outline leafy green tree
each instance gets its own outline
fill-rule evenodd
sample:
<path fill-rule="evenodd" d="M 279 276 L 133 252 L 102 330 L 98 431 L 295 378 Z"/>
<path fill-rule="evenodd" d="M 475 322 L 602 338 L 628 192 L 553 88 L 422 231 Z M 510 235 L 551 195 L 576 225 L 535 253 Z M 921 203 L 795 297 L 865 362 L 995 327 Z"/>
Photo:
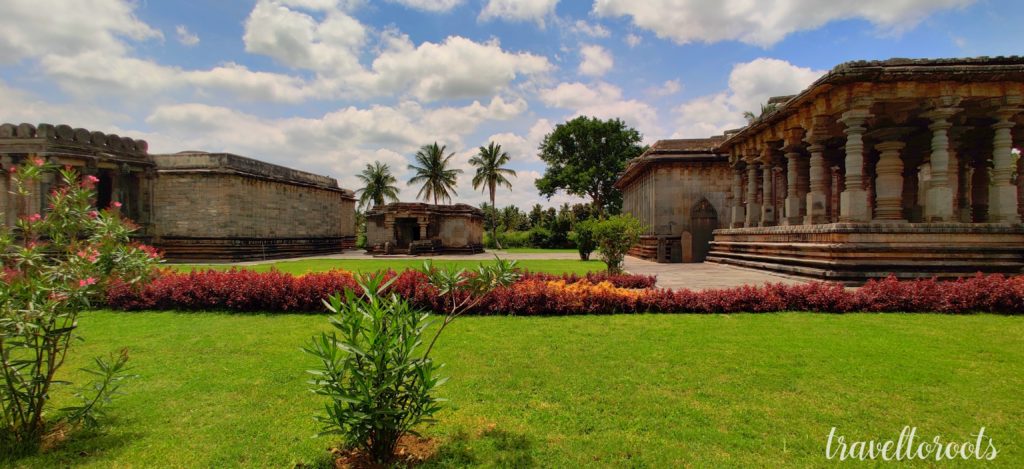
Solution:
<path fill-rule="evenodd" d="M 489 192 L 490 203 L 492 208 L 495 206 L 496 187 L 503 186 L 511 189 L 511 184 L 506 176 L 516 177 L 516 172 L 505 167 L 510 159 L 509 154 L 501 149 L 501 145 L 491 142 L 486 147 L 481 146 L 477 155 L 471 158 L 468 162 L 477 170 L 472 180 L 474 189 L 483 188 Z M 497 236 L 497 222 L 492 209 L 492 235 L 498 249 L 503 248 Z"/>
<path fill-rule="evenodd" d="M 645 229 L 642 223 L 630 214 L 612 216 L 605 220 L 600 221 L 593 225 L 593 236 L 600 250 L 602 261 L 606 263 L 607 271 L 612 274 L 621 273 L 624 258 L 629 249 L 638 242 Z"/>
<path fill-rule="evenodd" d="M 364 170 L 356 177 L 362 182 L 363 187 L 357 190 L 359 196 L 359 209 L 364 210 L 373 206 L 383 205 L 387 201 L 394 202 L 398 202 L 398 195 L 399 189 L 396 185 L 397 179 L 392 175 L 389 165 L 378 162 L 371 164 L 367 164 Z"/>
<path fill-rule="evenodd" d="M 619 119 L 603 120 L 582 116 L 558 125 L 544 138 L 539 148 L 539 157 L 548 165 L 544 176 L 536 180 L 536 186 L 542 195 L 550 197 L 561 190 L 573 195 L 590 198 L 592 206 L 600 214 L 615 213 L 621 208 L 622 194 L 612 186 L 628 161 L 640 155 L 644 150 L 639 132 L 627 126 Z"/>
<path fill-rule="evenodd" d="M 411 164 L 407 167 L 416 173 L 407 183 L 410 185 L 423 183 L 417 197 L 427 202 L 432 201 L 436 205 L 438 200 L 451 202 L 451 195 L 457 195 L 455 188 L 457 176 L 463 170 L 449 168 L 450 161 L 454 156 L 454 152 L 445 156 L 446 146 L 439 146 L 436 141 L 432 144 L 422 146 L 415 156 L 416 164 Z"/>
<path fill-rule="evenodd" d="M 596 248 L 596 241 L 594 238 L 594 226 L 598 221 L 594 219 L 580 220 L 573 226 L 572 239 L 575 243 L 581 260 L 585 261 L 589 260 L 591 254 Z"/>

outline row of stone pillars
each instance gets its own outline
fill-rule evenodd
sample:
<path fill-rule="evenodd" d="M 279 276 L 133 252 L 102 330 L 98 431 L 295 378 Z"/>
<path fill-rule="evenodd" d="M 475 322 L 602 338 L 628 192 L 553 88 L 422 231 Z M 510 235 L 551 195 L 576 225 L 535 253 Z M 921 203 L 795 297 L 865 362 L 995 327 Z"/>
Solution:
<path fill-rule="evenodd" d="M 745 167 L 737 165 L 733 181 L 732 227 L 747 227 L 827 223 L 830 199 L 826 193 L 830 174 L 824 155 L 824 138 L 820 134 L 797 128 L 788 132 L 782 150 L 787 161 L 786 188 L 782 214 L 775 214 L 773 171 L 778 168 L 772 156 L 774 149 L 767 147 L 749 152 L 744 159 Z M 901 154 L 909 128 L 881 128 L 868 133 L 865 125 L 871 114 L 866 108 L 845 112 L 839 120 L 845 127 L 844 163 L 845 175 L 840 183 L 831 185 L 833 191 L 841 190 L 838 202 L 838 222 L 907 222 L 904 216 L 904 164 Z M 952 164 L 949 131 L 953 126 L 949 119 L 962 110 L 952 105 L 935 109 L 922 116 L 930 120 L 930 181 L 921 204 L 924 209 L 923 222 L 954 222 L 971 220 L 954 210 L 964 199 L 965 176 L 957 172 L 957 188 L 950 184 L 950 174 L 961 169 L 957 163 Z M 986 221 L 992 223 L 1021 223 L 1018 208 L 1018 189 L 1013 178 L 1015 170 L 1012 148 L 1013 117 L 1023 109 L 1004 107 L 996 111 L 991 169 L 988 173 L 988 216 Z M 865 171 L 865 133 L 878 143 L 873 146 L 879 153 L 873 181 Z M 825 116 L 815 117 L 815 128 L 823 128 Z M 801 151 L 806 147 L 807 156 Z"/>

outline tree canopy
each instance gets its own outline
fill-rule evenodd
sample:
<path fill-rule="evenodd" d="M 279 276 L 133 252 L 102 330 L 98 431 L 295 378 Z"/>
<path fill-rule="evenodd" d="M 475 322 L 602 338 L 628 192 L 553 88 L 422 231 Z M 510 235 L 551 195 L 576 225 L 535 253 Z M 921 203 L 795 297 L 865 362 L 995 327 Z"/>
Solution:
<path fill-rule="evenodd" d="M 622 196 L 613 186 L 618 176 L 625 168 L 627 162 L 643 153 L 644 148 L 641 144 L 641 134 L 618 119 L 603 120 L 596 118 L 581 116 L 559 125 L 544 138 L 539 148 L 539 157 L 548 165 L 544 175 L 535 182 L 540 194 L 549 198 L 561 190 L 573 195 L 590 198 L 592 206 L 599 213 L 616 213 L 621 208 Z"/>

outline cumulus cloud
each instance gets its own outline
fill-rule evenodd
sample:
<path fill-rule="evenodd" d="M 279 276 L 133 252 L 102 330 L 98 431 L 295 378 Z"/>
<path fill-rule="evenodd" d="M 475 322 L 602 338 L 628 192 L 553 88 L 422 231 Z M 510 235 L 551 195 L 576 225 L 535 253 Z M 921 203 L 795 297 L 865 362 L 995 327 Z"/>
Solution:
<path fill-rule="evenodd" d="M 630 17 L 636 26 L 652 31 L 659 37 L 672 40 L 680 44 L 695 42 L 711 43 L 728 40 L 734 40 L 764 47 L 771 46 L 793 32 L 816 29 L 832 21 L 857 18 L 866 20 L 885 32 L 898 32 L 912 27 L 935 11 L 968 6 L 976 0 L 843 0 L 824 2 L 816 0 L 767 0 L 755 2 L 684 0 L 595 0 L 593 10 L 598 16 L 613 17 Z"/>
<path fill-rule="evenodd" d="M 759 58 L 752 61 L 735 65 L 730 73 L 728 89 L 715 94 L 697 98 L 679 105 L 675 110 L 678 118 L 676 131 L 673 137 L 704 137 L 719 134 L 728 129 L 740 127 L 746 123 L 742 116 L 744 111 L 757 112 L 770 96 L 795 94 L 804 89 L 826 71 L 796 66 L 782 60 L 767 58 Z"/>
<path fill-rule="evenodd" d="M 625 36 L 624 40 L 628 46 L 632 48 L 638 46 L 642 41 L 642 37 L 636 34 L 630 33 Z"/>
<path fill-rule="evenodd" d="M 568 27 L 574 33 L 597 38 L 606 38 L 610 36 L 610 31 L 599 23 L 589 23 L 584 20 L 577 20 Z"/>
<path fill-rule="evenodd" d="M 445 12 L 450 10 L 463 3 L 463 0 L 388 0 L 394 3 L 400 4 L 409 8 L 431 12 Z"/>
<path fill-rule="evenodd" d="M 614 65 L 614 61 L 612 55 L 607 50 L 600 46 L 596 45 L 585 45 L 580 48 L 581 61 L 579 68 L 579 73 L 589 76 L 598 77 L 603 75 L 609 71 Z"/>
<path fill-rule="evenodd" d="M 324 20 L 319 22 L 313 16 L 270 0 L 261 0 L 254 8 L 246 22 L 245 42 L 247 51 L 268 56 L 287 66 L 315 71 L 317 78 L 311 93 L 331 97 L 354 97 L 365 98 L 407 94 L 424 101 L 481 97 L 495 94 L 519 77 L 546 72 L 552 67 L 546 58 L 538 55 L 504 51 L 496 39 L 482 43 L 458 36 L 450 36 L 440 43 L 428 42 L 415 45 L 407 35 L 392 29 L 384 30 L 380 36 L 380 51 L 367 68 L 358 62 L 369 35 L 368 29 L 343 11 L 334 9 L 327 12 Z"/>
<path fill-rule="evenodd" d="M 652 87 L 647 90 L 647 93 L 657 97 L 663 97 L 673 95 L 681 91 L 682 87 L 679 80 L 675 79 L 676 80 L 668 80 L 658 86 Z"/>
<path fill-rule="evenodd" d="M 545 18 L 554 14 L 558 0 L 489 0 L 477 18 L 481 21 L 487 21 L 498 19 L 513 22 L 524 22 L 533 21 L 543 28 Z"/>
<path fill-rule="evenodd" d="M 188 47 L 194 46 L 200 43 L 200 38 L 194 33 L 189 30 L 186 25 L 177 25 L 175 29 L 178 42 Z"/>
<path fill-rule="evenodd" d="M 366 28 L 355 19 L 338 9 L 329 9 L 322 23 L 308 14 L 271 0 L 259 0 L 246 20 L 243 41 L 247 52 L 265 55 L 286 66 L 330 73 L 344 73 L 360 70 L 359 54 L 367 38 Z"/>
<path fill-rule="evenodd" d="M 86 2 L 78 0 L 53 0 L 42 4 L 34 0 L 5 0 L 0 17 L 0 63 L 12 63 L 28 57 L 34 57 L 45 54 L 71 55 L 87 51 L 94 51 L 109 54 L 121 54 L 127 51 L 123 39 L 129 39 L 138 41 L 163 38 L 162 33 L 138 19 L 133 12 L 134 5 L 120 0 L 95 0 Z"/>
<path fill-rule="evenodd" d="M 552 66 L 545 57 L 527 53 L 504 52 L 497 39 L 482 43 L 458 36 L 451 36 L 440 43 L 425 42 L 416 47 L 406 35 L 394 35 L 388 42 L 387 48 L 373 61 L 370 72 L 353 77 L 347 77 L 350 83 L 372 95 L 388 95 L 404 90 L 418 99 L 428 102 L 443 99 L 469 98 L 496 93 L 520 76 L 539 74 L 549 71 Z"/>
<path fill-rule="evenodd" d="M 644 136 L 646 141 L 660 135 L 662 131 L 658 118 L 657 110 L 649 104 L 635 99 L 623 99 L 621 88 L 601 81 L 591 85 L 575 82 L 573 83 L 561 83 L 554 87 L 540 90 L 539 95 L 542 102 L 549 106 L 572 110 L 573 112 L 568 118 L 583 115 L 605 119 L 618 118 L 640 131 Z"/>

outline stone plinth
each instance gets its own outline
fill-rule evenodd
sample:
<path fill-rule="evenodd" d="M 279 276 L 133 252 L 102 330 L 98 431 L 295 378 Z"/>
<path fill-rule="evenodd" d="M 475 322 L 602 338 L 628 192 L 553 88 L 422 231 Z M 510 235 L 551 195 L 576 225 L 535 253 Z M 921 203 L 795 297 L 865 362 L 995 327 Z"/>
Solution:
<path fill-rule="evenodd" d="M 835 223 L 822 225 L 786 226 L 716 230 L 708 261 L 768 270 L 793 275 L 840 282 L 853 285 L 893 275 L 902 278 L 956 277 L 973 275 L 978 272 L 1016 274 L 1024 273 L 1024 226 L 1011 224 L 971 224 L 949 223 L 896 224 L 886 223 Z"/>

